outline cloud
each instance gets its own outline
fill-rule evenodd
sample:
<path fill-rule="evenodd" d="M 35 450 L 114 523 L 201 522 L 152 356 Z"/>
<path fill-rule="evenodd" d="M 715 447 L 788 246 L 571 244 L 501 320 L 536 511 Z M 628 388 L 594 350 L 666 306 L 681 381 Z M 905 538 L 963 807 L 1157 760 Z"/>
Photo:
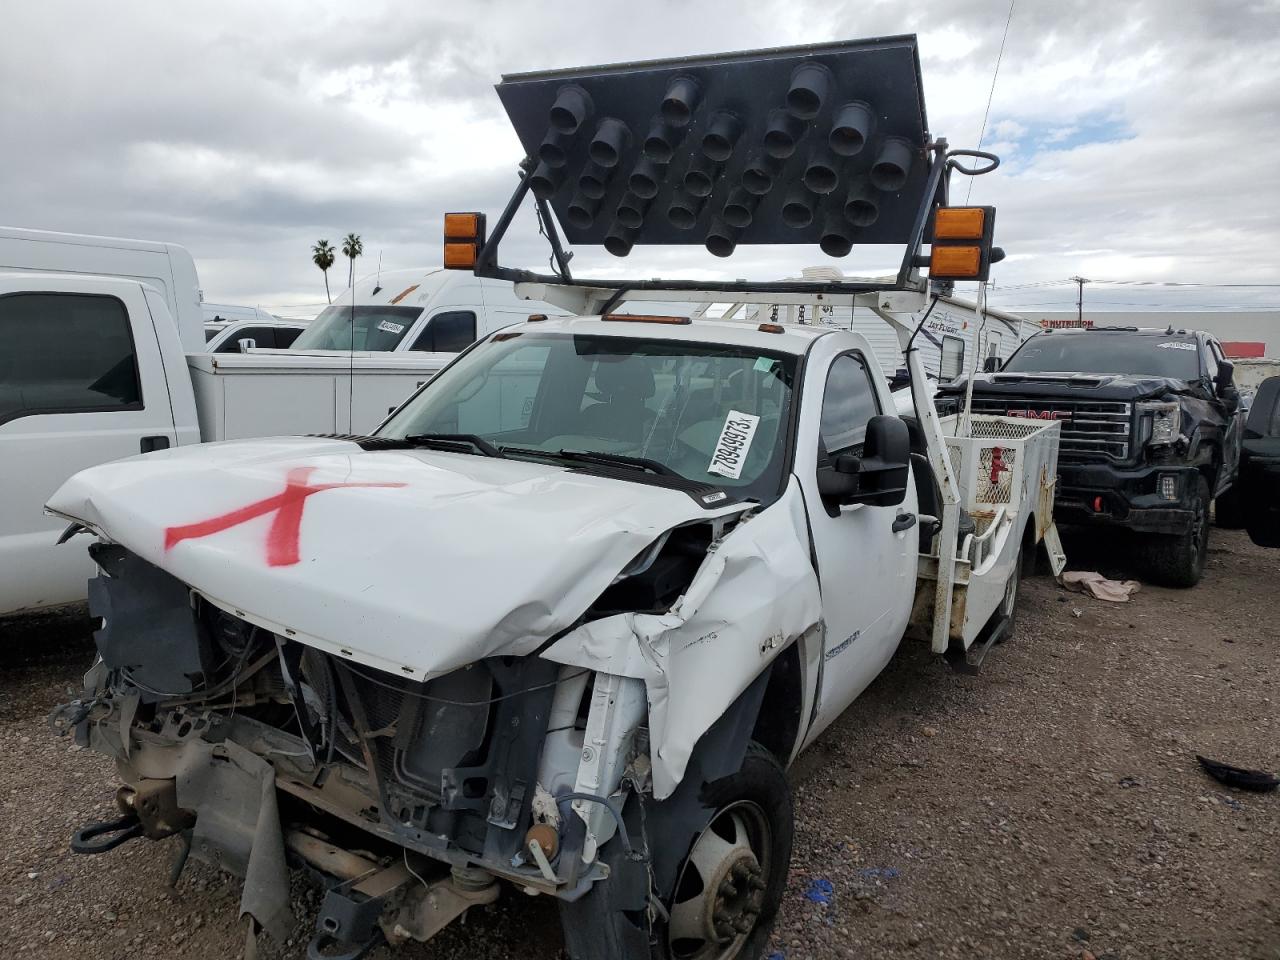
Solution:
<path fill-rule="evenodd" d="M 858 4 L 690 2 L 539 4 L 499 1 L 452 5 L 258 3 L 233 0 L 214 5 L 93 7 L 51 0 L 11 6 L 0 42 L 0 110 L 6 118 L 5 220 L 22 226 L 171 240 L 192 249 L 210 300 L 272 304 L 317 303 L 324 288 L 308 254 L 315 239 L 361 232 L 370 270 L 380 250 L 388 269 L 438 261 L 440 216 L 445 209 L 500 210 L 513 184 L 519 149 L 491 87 L 506 72 L 918 31 L 931 127 L 955 146 L 976 146 L 1009 5 L 1003 0 L 875 0 Z M 1006 153 L 1003 169 L 972 183 L 972 201 L 998 205 L 998 240 L 1012 255 L 997 271 L 997 301 L 1010 306 L 1074 296 L 1070 286 L 999 290 L 1083 273 L 1100 278 L 1278 282 L 1280 186 L 1272 171 L 1279 142 L 1280 8 L 1269 2 L 1190 0 L 1061 0 L 1053 5 L 1022 1 L 1015 7 L 984 138 Z M 783 276 L 824 258 L 817 250 L 742 250 L 727 266 L 696 249 L 636 253 L 611 272 Z M 1165 292 L 1143 289 L 1141 301 L 1254 303 L 1260 291 Z M 509 247 L 512 259 L 535 265 L 546 256 L 527 217 Z M 872 251 L 845 268 L 863 275 L 893 268 L 892 252 Z M 607 260 L 584 250 L 575 264 L 602 270 Z"/>

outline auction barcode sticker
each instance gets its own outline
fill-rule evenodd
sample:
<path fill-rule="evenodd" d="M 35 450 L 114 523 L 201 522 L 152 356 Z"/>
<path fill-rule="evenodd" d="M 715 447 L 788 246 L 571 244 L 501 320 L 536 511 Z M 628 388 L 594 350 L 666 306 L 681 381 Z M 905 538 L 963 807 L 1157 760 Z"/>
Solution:
<path fill-rule="evenodd" d="M 380 331 L 398 335 L 405 329 L 404 325 L 395 323 L 388 320 L 383 320 L 378 323 L 376 328 Z"/>
<path fill-rule="evenodd" d="M 760 420 L 759 416 L 730 410 L 715 447 L 712 459 L 707 469 L 711 473 L 715 473 L 735 479 L 741 478 L 743 467 Z"/>

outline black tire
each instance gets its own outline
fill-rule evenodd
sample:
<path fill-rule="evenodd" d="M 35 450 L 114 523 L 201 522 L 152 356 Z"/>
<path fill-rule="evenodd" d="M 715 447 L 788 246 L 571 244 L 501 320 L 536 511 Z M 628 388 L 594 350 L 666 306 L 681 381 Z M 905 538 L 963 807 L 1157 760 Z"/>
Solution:
<path fill-rule="evenodd" d="M 1216 526 L 1225 529 L 1242 529 L 1246 526 L 1247 520 L 1244 501 L 1240 493 L 1240 486 L 1238 482 L 1214 500 L 1214 518 Z"/>
<path fill-rule="evenodd" d="M 675 891 L 663 907 L 666 913 L 649 924 L 644 911 L 638 911 L 634 896 L 625 904 L 616 899 L 622 888 L 611 890 L 612 880 L 597 884 L 576 903 L 560 905 L 568 953 L 573 960 L 756 960 L 764 955 L 785 888 L 795 833 L 791 792 L 782 767 L 769 751 L 752 741 L 739 771 L 707 785 L 702 795 L 708 808 L 707 824 L 695 839 L 678 871 Z M 672 939 L 673 927 L 682 918 L 700 914 L 706 888 L 697 863 L 700 850 L 734 850 L 741 859 L 741 841 L 747 838 L 759 873 L 733 855 L 721 862 L 725 867 L 714 904 L 725 904 L 727 915 L 748 925 L 747 929 L 733 928 L 723 944 L 709 939 Z M 601 853 L 607 861 L 617 859 L 616 836 Z M 663 837 L 649 836 L 650 844 L 662 843 Z"/>
<path fill-rule="evenodd" d="M 1181 588 L 1193 587 L 1200 582 L 1206 565 L 1210 526 L 1209 517 L 1211 496 L 1208 482 L 1200 475 L 1197 482 L 1197 490 L 1193 505 L 1193 518 L 1188 530 L 1176 536 L 1163 536 L 1154 538 L 1149 553 L 1149 565 L 1154 581 L 1162 585 Z"/>

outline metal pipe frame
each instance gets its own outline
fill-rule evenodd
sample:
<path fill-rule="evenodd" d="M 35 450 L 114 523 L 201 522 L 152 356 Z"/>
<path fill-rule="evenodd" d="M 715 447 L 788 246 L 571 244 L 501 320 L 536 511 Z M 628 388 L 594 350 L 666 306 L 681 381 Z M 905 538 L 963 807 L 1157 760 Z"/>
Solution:
<path fill-rule="evenodd" d="M 924 289 L 924 282 L 917 273 L 917 259 L 934 206 L 946 201 L 950 169 L 947 140 L 940 138 L 927 146 L 931 154 L 926 184 L 897 275 L 893 280 L 791 281 L 713 281 L 608 279 L 574 280 L 569 273 L 568 264 L 571 254 L 563 249 L 549 206 L 544 200 L 536 201 L 543 217 L 548 241 L 561 275 L 538 273 L 534 271 L 500 266 L 498 260 L 500 244 L 529 189 L 529 174 L 533 161 L 527 157 L 520 165 L 520 181 L 477 256 L 474 272 L 477 276 L 506 280 L 516 283 L 587 287 L 617 291 L 613 301 L 618 303 L 629 293 L 648 293 L 656 291 L 734 293 L 739 294 L 816 293 L 831 295 L 851 295 L 876 291 Z"/>

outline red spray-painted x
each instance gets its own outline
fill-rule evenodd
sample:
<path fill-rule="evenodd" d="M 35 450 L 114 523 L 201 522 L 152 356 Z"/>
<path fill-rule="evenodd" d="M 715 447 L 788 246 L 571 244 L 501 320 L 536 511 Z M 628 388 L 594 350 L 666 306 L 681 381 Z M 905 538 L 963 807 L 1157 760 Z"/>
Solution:
<path fill-rule="evenodd" d="M 282 493 L 257 501 L 239 509 L 199 522 L 166 528 L 165 535 L 166 552 L 182 540 L 202 538 L 244 523 L 257 517 L 270 513 L 275 513 L 267 538 L 266 562 L 270 566 L 292 565 L 299 562 L 299 548 L 300 528 L 306 499 L 314 494 L 336 488 L 392 488 L 405 487 L 404 483 L 393 482 L 375 483 L 332 483 L 311 485 L 306 483 L 313 467 L 297 467 L 288 472 L 285 489 Z"/>

